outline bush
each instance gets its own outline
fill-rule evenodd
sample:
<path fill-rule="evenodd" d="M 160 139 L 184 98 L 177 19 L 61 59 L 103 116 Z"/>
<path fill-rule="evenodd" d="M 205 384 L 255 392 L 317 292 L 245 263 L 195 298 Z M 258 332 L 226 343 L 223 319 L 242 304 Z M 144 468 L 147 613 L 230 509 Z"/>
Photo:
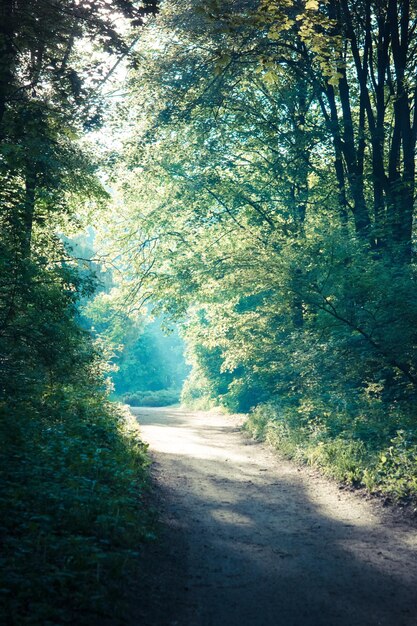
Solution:
<path fill-rule="evenodd" d="M 147 485 L 147 458 L 145 445 L 139 439 L 137 427 L 121 409 L 97 396 L 83 397 L 72 388 L 66 388 L 64 397 L 61 390 L 56 390 L 38 407 L 22 403 L 3 413 L 0 429 L 2 444 L 0 462 L 2 489 L 0 500 L 3 545 L 1 559 L 3 578 L 0 583 L 0 591 L 3 602 L 0 611 L 0 621 L 5 624 L 94 624 L 111 617 L 113 624 L 124 623 L 123 618 L 126 579 L 134 573 L 141 543 L 152 535 L 152 520 L 144 501 Z"/>
<path fill-rule="evenodd" d="M 402 430 L 398 430 L 395 437 L 391 439 L 390 445 L 381 451 L 379 455 L 378 461 L 372 473 L 366 476 L 374 489 L 381 489 L 398 499 L 404 499 L 411 495 L 416 497 L 417 493 L 417 444 L 416 435 L 409 431 Z"/>
<path fill-rule="evenodd" d="M 21 260 L 17 257 L 14 273 L 18 282 L 17 297 L 9 292 L 8 271 L 0 272 L 0 311 L 3 322 L 0 344 L 1 362 L 0 373 L 0 532 L 2 539 L 0 562 L 0 623 L 10 625 L 119 624 L 125 624 L 126 581 L 136 570 L 141 543 L 152 535 L 153 522 L 144 498 L 147 488 L 147 458 L 145 445 L 140 441 L 136 424 L 124 411 L 106 399 L 104 374 L 107 370 L 100 345 L 94 344 L 88 334 L 78 326 L 77 302 L 90 292 L 89 284 L 84 284 L 77 271 L 68 264 L 49 262 L 36 257 Z M 7 268 L 7 257 L 0 243 L 0 266 Z M 62 251 L 57 243 L 54 249 L 58 257 Z"/>
<path fill-rule="evenodd" d="M 380 403 L 368 399 L 349 406 L 339 406 L 321 401 L 306 401 L 291 405 L 275 401 L 260 405 L 249 414 L 245 428 L 254 438 L 264 440 L 288 458 L 319 467 L 326 475 L 348 484 L 365 487 L 371 492 L 387 495 L 396 500 L 417 502 L 417 440 L 409 424 L 410 420 L 405 411 L 401 412 L 397 407 L 386 409 L 382 419 Z M 398 428 L 402 423 L 404 428 Z"/>
<path fill-rule="evenodd" d="M 164 390 L 152 391 L 140 391 L 133 393 L 124 394 L 121 398 L 122 401 L 134 407 L 160 407 L 173 405 L 179 403 L 180 399 L 180 390 L 172 389 L 162 389 Z"/>
<path fill-rule="evenodd" d="M 181 403 L 188 408 L 198 410 L 208 410 L 220 404 L 220 400 L 215 398 L 209 384 L 207 379 L 199 368 L 194 367 L 186 379 L 183 386 L 181 394 Z"/>

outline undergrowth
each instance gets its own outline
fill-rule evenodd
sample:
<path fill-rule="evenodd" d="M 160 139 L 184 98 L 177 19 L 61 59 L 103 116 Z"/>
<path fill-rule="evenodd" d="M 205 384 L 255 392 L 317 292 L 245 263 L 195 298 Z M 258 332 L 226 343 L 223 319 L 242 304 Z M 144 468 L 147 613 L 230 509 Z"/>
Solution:
<path fill-rule="evenodd" d="M 244 428 L 256 439 L 264 440 L 288 458 L 317 467 L 325 474 L 337 480 L 351 485 L 366 487 L 370 492 L 385 495 L 397 502 L 407 502 L 417 506 L 417 437 L 410 421 L 398 407 L 387 408 L 383 411 L 378 403 L 368 402 L 349 407 L 331 406 L 318 402 L 305 401 L 297 405 L 286 405 L 277 401 L 259 405 L 249 415 Z"/>
<path fill-rule="evenodd" d="M 126 403 L 134 407 L 159 407 L 168 406 L 176 404 L 180 401 L 180 390 L 172 389 L 161 389 L 163 390 L 151 391 L 142 391 L 127 393 L 121 396 L 121 400 Z"/>
<path fill-rule="evenodd" d="M 112 624 L 125 623 L 127 581 L 135 573 L 142 543 L 152 536 L 153 521 L 144 500 L 147 488 L 147 458 L 145 445 L 140 440 L 136 426 L 119 406 L 107 402 L 103 394 L 85 395 L 70 387 L 50 389 L 36 406 L 33 401 L 2 405 L 0 463 L 0 477 L 2 488 L 0 497 L 2 542 L 0 594 L 1 598 L 0 623 L 7 625 L 100 624 L 109 619 Z"/>

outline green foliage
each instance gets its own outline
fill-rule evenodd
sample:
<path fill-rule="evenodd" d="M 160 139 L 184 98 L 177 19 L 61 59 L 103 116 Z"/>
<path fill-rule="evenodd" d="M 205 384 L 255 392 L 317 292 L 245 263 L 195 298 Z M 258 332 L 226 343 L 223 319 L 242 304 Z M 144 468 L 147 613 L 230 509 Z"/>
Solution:
<path fill-rule="evenodd" d="M 149 391 L 154 392 L 176 390 L 180 389 L 188 370 L 183 357 L 183 344 L 177 332 L 167 335 L 163 334 L 158 319 L 154 322 L 148 323 L 140 331 L 132 332 L 125 336 L 122 351 L 113 359 L 117 369 L 112 375 L 116 394 L 125 394 L 131 392 Z"/>
<path fill-rule="evenodd" d="M 396 498 L 404 499 L 411 495 L 415 501 L 417 492 L 417 445 L 415 431 L 410 429 L 406 430 L 398 430 L 396 436 L 391 439 L 389 446 L 382 450 L 375 468 L 373 472 L 366 471 L 365 478 L 370 487 L 380 489 L 391 494 Z"/>
<path fill-rule="evenodd" d="M 17 401 L 11 406 L 2 406 L 1 435 L 3 444 L 0 457 L 2 540 L 1 621 L 6 624 L 80 623 L 91 624 L 111 617 L 114 623 L 123 623 L 126 598 L 126 578 L 135 574 L 141 542 L 150 537 L 152 522 L 145 503 L 147 455 L 134 425 L 129 423 L 126 415 L 90 387 L 86 391 L 73 385 L 53 387 L 38 403 Z"/>
<path fill-rule="evenodd" d="M 113 229 L 114 245 L 138 291 L 183 325 L 191 373 L 183 388 L 182 401 L 195 406 L 220 404 L 230 410 L 255 410 L 260 428 L 294 456 L 307 459 L 346 481 L 371 484 L 380 457 L 401 430 L 415 434 L 417 383 L 417 300 L 413 221 L 415 209 L 416 58 L 415 7 L 406 10 L 401 3 L 309 2 L 300 7 L 284 1 L 206 4 L 198 0 L 188 0 L 180 5 L 166 5 L 143 39 L 141 53 L 147 61 L 130 74 L 130 95 L 124 157 L 113 179 L 118 192 Z M 259 408 L 271 399 L 282 403 L 285 421 L 259 417 Z M 406 68 L 400 64 L 399 19 L 409 60 Z M 412 461 L 403 461 L 404 471 L 413 476 Z M 376 37 L 387 54 L 372 44 Z M 404 458 L 413 457 L 410 444 Z"/>
<path fill-rule="evenodd" d="M 147 538 L 151 530 L 151 520 L 143 499 L 146 488 L 146 451 L 135 429 L 123 412 L 106 400 L 104 375 L 106 366 L 88 334 L 76 324 L 77 299 L 91 291 L 91 284 L 81 281 L 75 268 L 67 260 L 58 262 L 63 249 L 57 240 L 53 248 L 42 247 L 42 254 L 12 264 L 12 294 L 9 285 L 10 274 L 2 274 L 1 284 L 4 297 L 1 302 L 0 311 L 3 324 L 0 339 L 2 359 L 0 436 L 2 441 L 0 468 L 2 489 L 0 499 L 3 547 L 2 554 L 1 610 L 3 623 L 33 624 L 74 622 L 87 624 L 114 615 L 116 605 L 123 612 L 122 575 L 134 571 L 139 543 Z M 1 260 L 7 261 L 6 246 Z"/>
<path fill-rule="evenodd" d="M 156 391 L 141 391 L 130 393 L 126 393 L 121 396 L 121 400 L 127 404 L 134 407 L 144 406 L 145 407 L 157 407 L 170 406 L 179 403 L 181 391 L 180 389 L 161 389 Z"/>
<path fill-rule="evenodd" d="M 138 547 L 153 531 L 145 502 L 147 453 L 127 415 L 107 401 L 105 373 L 108 369 L 101 347 L 80 324 L 79 303 L 94 293 L 94 280 L 71 255 L 63 236 L 72 234 L 89 211 L 101 209 L 109 197 L 97 176 L 98 160 L 79 135 L 98 124 L 104 103 L 99 92 L 114 60 L 113 53 L 124 54 L 130 44 L 114 27 L 114 10 L 125 16 L 126 34 L 131 20 L 140 18 L 150 5 L 138 9 L 129 1 L 60 2 L 20 0 L 0 3 L 0 422 L 1 530 L 2 539 L 0 597 L 0 621 L 5 624 L 91 624 L 106 621 L 125 623 L 125 577 L 134 573 Z M 89 59 L 82 50 L 89 47 Z"/>
<path fill-rule="evenodd" d="M 204 375 L 201 367 L 196 363 L 184 383 L 181 394 L 181 403 L 189 408 L 200 410 L 204 410 L 212 408 L 220 404 L 221 400 L 212 393 L 208 379 Z"/>
<path fill-rule="evenodd" d="M 180 389 L 188 372 L 184 357 L 184 344 L 175 325 L 168 334 L 162 330 L 164 318 L 158 318 L 152 321 L 144 310 L 142 314 L 130 313 L 128 300 L 118 288 L 103 291 L 82 308 L 85 325 L 89 328 L 108 345 L 112 355 L 112 365 L 111 380 L 117 397 L 127 393 L 132 394 L 139 392 Z"/>
<path fill-rule="evenodd" d="M 265 440 L 282 454 L 299 462 L 316 466 L 332 478 L 358 486 L 364 486 L 372 492 L 387 495 L 394 500 L 417 503 L 417 447 L 415 433 L 412 422 L 398 409 L 390 415 L 381 415 L 381 403 L 373 398 L 364 399 L 344 408 L 333 403 L 325 405 L 318 399 L 313 402 L 289 406 L 284 403 L 272 402 L 258 406 L 249 416 L 244 428 L 255 438 Z"/>

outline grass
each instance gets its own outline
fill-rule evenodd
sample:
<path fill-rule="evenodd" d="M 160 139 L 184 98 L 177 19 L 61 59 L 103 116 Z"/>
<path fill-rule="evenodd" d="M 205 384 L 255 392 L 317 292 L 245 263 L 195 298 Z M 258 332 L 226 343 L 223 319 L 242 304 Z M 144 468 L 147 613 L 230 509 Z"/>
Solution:
<path fill-rule="evenodd" d="M 250 413 L 244 428 L 255 438 L 264 440 L 288 458 L 317 467 L 325 474 L 341 482 L 365 487 L 372 493 L 384 495 L 397 502 L 410 503 L 417 508 L 417 434 L 409 419 L 396 408 L 381 412 L 381 405 L 370 403 L 350 410 L 334 407 L 330 409 L 322 403 L 308 403 L 290 406 L 275 401 L 259 406 Z"/>

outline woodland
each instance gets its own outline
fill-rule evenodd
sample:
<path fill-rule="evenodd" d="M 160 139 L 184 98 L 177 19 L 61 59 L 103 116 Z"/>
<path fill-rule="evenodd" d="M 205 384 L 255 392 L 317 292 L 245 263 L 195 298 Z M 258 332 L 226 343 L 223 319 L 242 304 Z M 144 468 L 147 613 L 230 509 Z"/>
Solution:
<path fill-rule="evenodd" d="M 221 405 L 225 411 L 248 413 L 245 429 L 292 459 L 317 466 L 328 475 L 413 509 L 417 504 L 417 315 L 415 214 L 417 117 L 417 7 L 408 0 L 168 0 L 160 4 L 148 0 L 0 0 L 0 395 L 1 621 L 5 624 L 125 623 L 126 581 L 138 566 L 138 547 L 155 536 L 155 518 L 148 504 L 148 458 L 133 418 L 118 400 L 132 404 L 170 403 L 180 401 L 199 410 Z"/>

